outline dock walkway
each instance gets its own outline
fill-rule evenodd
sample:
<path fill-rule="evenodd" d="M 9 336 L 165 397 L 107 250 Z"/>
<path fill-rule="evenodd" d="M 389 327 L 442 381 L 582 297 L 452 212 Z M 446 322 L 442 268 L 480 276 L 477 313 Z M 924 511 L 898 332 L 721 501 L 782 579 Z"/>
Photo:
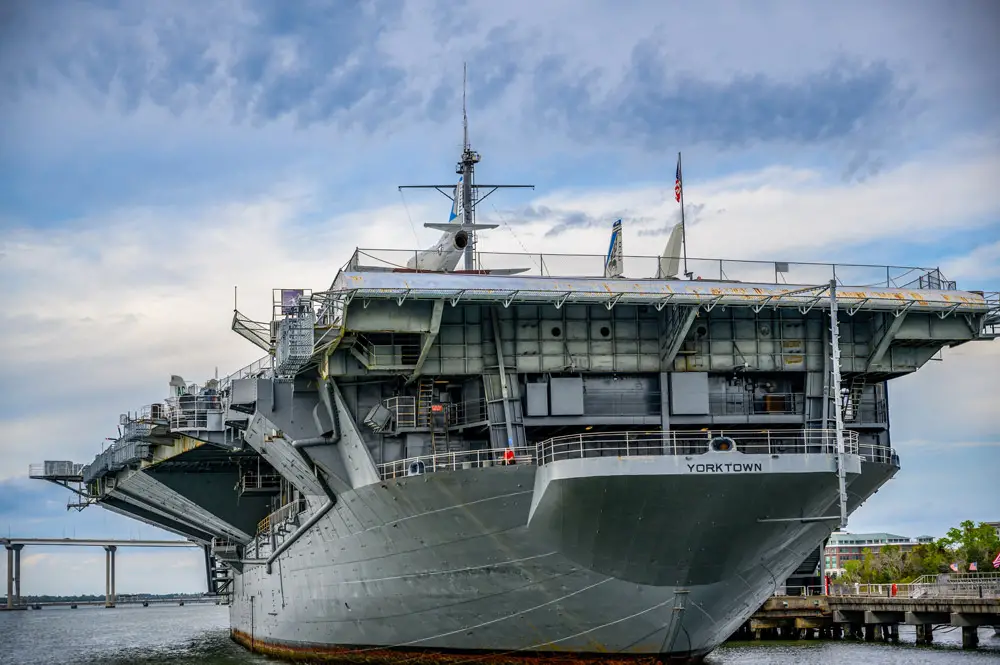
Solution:
<path fill-rule="evenodd" d="M 915 594 L 908 588 L 901 598 L 896 585 L 885 585 L 888 596 L 842 593 L 835 595 L 777 596 L 768 599 L 738 634 L 756 639 L 772 637 L 852 637 L 869 641 L 879 640 L 898 641 L 898 625 L 903 624 L 916 626 L 918 644 L 930 644 L 933 640 L 933 627 L 938 624 L 962 628 L 963 648 L 973 649 L 978 645 L 978 627 L 983 626 L 1000 626 L 1000 590 L 990 587 L 981 587 L 976 594 L 960 593 L 947 594 L 949 588 L 930 584 L 923 594 Z"/>

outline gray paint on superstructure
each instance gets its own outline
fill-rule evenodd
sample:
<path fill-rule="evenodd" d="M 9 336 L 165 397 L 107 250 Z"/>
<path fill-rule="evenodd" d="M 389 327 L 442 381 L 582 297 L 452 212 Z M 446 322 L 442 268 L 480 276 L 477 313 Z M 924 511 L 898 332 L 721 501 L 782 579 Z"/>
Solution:
<path fill-rule="evenodd" d="M 163 514 L 156 513 L 117 497 L 109 493 L 101 498 L 100 505 L 105 508 L 119 514 L 136 519 L 150 525 L 155 526 L 192 540 L 204 543 L 211 542 L 212 534 L 204 530 L 176 520 Z"/>
<path fill-rule="evenodd" d="M 256 530 L 245 518 L 246 530 L 233 524 L 154 477 L 150 471 L 136 470 L 118 475 L 114 491 L 119 492 L 127 499 L 140 502 L 153 512 L 163 512 L 179 520 L 198 525 L 203 525 L 209 532 L 241 542 L 248 542 Z"/>
<path fill-rule="evenodd" d="M 260 533 L 237 568 L 232 627 L 249 633 L 249 597 L 254 596 L 257 637 L 288 645 L 397 646 L 468 649 L 705 653 L 727 636 L 821 544 L 838 521 L 798 522 L 796 518 L 838 515 L 835 465 L 830 455 L 726 455 L 740 464 L 740 474 L 693 473 L 686 465 L 714 465 L 705 455 L 563 460 L 545 465 L 480 468 L 381 480 L 376 465 L 431 451 L 431 435 L 426 423 L 378 432 L 363 423 L 371 408 L 395 396 L 459 402 L 482 401 L 486 421 L 457 423 L 448 431 L 447 446 L 463 449 L 527 444 L 590 427 L 628 429 L 825 427 L 836 402 L 828 392 L 828 316 L 821 306 L 759 306 L 734 292 L 714 301 L 710 290 L 744 285 L 589 280 L 615 298 L 592 302 L 531 302 L 562 289 L 580 294 L 581 280 L 462 277 L 467 285 L 505 284 L 509 294 L 442 294 L 455 276 L 363 274 L 359 283 L 382 283 L 387 290 L 360 292 L 344 305 L 343 338 L 336 339 L 321 379 L 314 365 L 293 380 L 239 380 L 233 383 L 234 401 L 251 414 L 243 439 L 306 497 L 307 510 L 282 527 L 284 536 Z M 843 307 L 840 320 L 843 379 L 852 416 L 847 425 L 859 431 L 862 449 L 889 445 L 885 381 L 916 369 L 944 345 L 974 340 L 980 303 L 963 292 L 923 292 L 931 304 L 899 313 L 885 299 Z M 849 513 L 896 472 L 895 461 L 847 458 Z M 278 557 L 273 548 L 329 501 L 323 479 L 334 495 L 334 505 Z M 174 504 L 170 510 L 138 502 L 153 518 L 201 520 L 206 516 Z M 627 303 L 628 292 L 666 294 L 676 287 L 687 301 Z M 175 482 L 175 488 L 197 508 L 206 498 Z M 680 398 L 682 375 L 701 386 Z M 970 318 L 946 314 L 952 297 Z M 529 392 L 538 400 L 525 416 Z M 207 531 L 232 530 L 215 522 Z M 147 476 L 167 474 L 153 465 Z M 274 566 L 255 565 L 270 556 Z"/>
<path fill-rule="evenodd" d="M 224 471 L 201 471 L 193 473 L 167 468 L 152 467 L 147 471 L 148 475 L 174 492 L 242 532 L 255 535 L 259 521 L 268 515 L 272 509 L 270 496 L 250 495 L 240 496 L 236 487 L 240 481 L 239 469 L 234 465 L 231 469 Z"/>
<path fill-rule="evenodd" d="M 251 420 L 244 434 L 246 443 L 257 452 L 292 485 L 303 494 L 309 496 L 320 496 L 325 494 L 324 489 L 300 454 L 294 449 L 289 441 L 273 433 L 277 428 L 258 411 Z M 329 474 L 328 482 L 334 482 L 337 476 Z"/>

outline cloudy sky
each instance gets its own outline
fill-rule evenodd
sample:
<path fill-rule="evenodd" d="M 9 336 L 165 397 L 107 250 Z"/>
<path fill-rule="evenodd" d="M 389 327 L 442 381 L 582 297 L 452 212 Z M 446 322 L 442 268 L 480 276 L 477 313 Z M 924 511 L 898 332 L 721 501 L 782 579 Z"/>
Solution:
<path fill-rule="evenodd" d="M 356 247 L 411 248 L 434 242 L 422 222 L 446 220 L 448 201 L 433 192 L 397 192 L 397 184 L 452 181 L 461 138 L 462 62 L 467 61 L 471 140 L 483 156 L 478 180 L 535 184 L 535 190 L 497 193 L 481 206 L 480 215 L 502 224 L 482 241 L 492 251 L 602 253 L 612 220 L 625 218 L 625 254 L 657 254 L 678 214 L 672 188 L 678 150 L 683 152 L 690 256 L 939 266 L 964 288 L 1000 291 L 1000 60 L 994 32 L 1000 13 L 990 0 L 867 3 L 588 1 L 465 3 L 425 0 L 373 2 L 271 1 L 153 2 L 13 0 L 0 8 L 0 278 L 5 296 L 0 314 L 0 531 L 22 536 L 170 536 L 100 509 L 66 512 L 67 492 L 26 478 L 27 463 L 47 459 L 89 461 L 115 429 L 119 413 L 163 398 L 171 373 L 196 381 L 246 365 L 260 354 L 228 329 L 235 285 L 241 310 L 266 320 L 271 287 L 325 288 Z M 1000 408 L 1000 341 L 964 345 L 890 387 L 894 440 L 904 469 L 852 518 L 851 529 L 939 535 L 961 519 L 1000 519 L 993 499 L 1000 452 L 994 417 Z M 119 591 L 198 591 L 205 583 L 199 554 L 121 552 Z M 25 592 L 101 592 L 103 554 L 36 550 L 24 553 Z"/>

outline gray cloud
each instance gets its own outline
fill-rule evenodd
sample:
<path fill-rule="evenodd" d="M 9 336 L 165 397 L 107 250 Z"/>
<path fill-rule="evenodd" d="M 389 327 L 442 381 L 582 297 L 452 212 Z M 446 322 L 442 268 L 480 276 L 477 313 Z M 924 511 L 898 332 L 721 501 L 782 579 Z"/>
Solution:
<path fill-rule="evenodd" d="M 673 41 L 657 28 L 632 44 L 623 68 L 587 65 L 578 52 L 525 19 L 486 25 L 479 14 L 437 2 L 430 15 L 432 30 L 447 37 L 437 47 L 450 49 L 441 68 L 427 52 L 411 48 L 405 32 L 404 0 L 380 0 L 363 4 L 331 2 L 287 3 L 274 0 L 198 4 L 198 12 L 187 6 L 96 2 L 42 12 L 23 2 L 13 11 L 0 76 L 16 94 L 67 82 L 98 104 L 112 98 L 122 112 L 132 113 L 144 102 L 178 113 L 213 106 L 227 109 L 235 121 L 257 125 L 288 117 L 301 127 L 325 122 L 369 132 L 400 122 L 401 116 L 443 122 L 457 106 L 460 93 L 459 61 L 471 61 L 470 108 L 517 115 L 525 127 L 559 128 L 581 144 L 621 142 L 654 149 L 697 142 L 739 148 L 761 142 L 817 143 L 858 136 L 912 111 L 911 93 L 884 59 L 866 57 L 816 65 L 792 78 L 777 78 L 752 68 L 706 79 L 698 69 L 676 69 L 677 54 L 662 46 Z"/>
<path fill-rule="evenodd" d="M 194 12 L 190 6 L 121 4 L 100 2 L 42 11 L 24 2 L 12 12 L 6 34 L 16 37 L 3 48 L 0 77 L 17 94 L 50 84 L 54 74 L 73 85 L 86 96 L 113 100 L 124 113 L 134 112 L 144 100 L 179 114 L 191 107 L 203 108 L 224 94 L 235 119 L 261 123 L 292 115 L 300 126 L 332 120 L 369 130 L 392 119 L 395 104 L 414 101 L 403 82 L 404 70 L 387 59 L 379 47 L 380 36 L 401 16 L 402 0 L 378 0 L 368 3 L 288 3 L 275 0 L 249 0 L 243 3 L 200 3 Z"/>
<path fill-rule="evenodd" d="M 528 205 L 508 212 L 501 217 L 508 223 L 513 225 L 540 222 L 549 222 L 549 228 L 545 233 L 545 237 L 555 237 L 573 229 L 590 228 L 606 226 L 610 229 L 611 224 L 614 220 L 623 216 L 624 212 L 612 213 L 607 216 L 598 217 L 579 210 L 555 210 L 545 205 Z"/>
<path fill-rule="evenodd" d="M 670 214 L 666 222 L 654 228 L 649 228 L 639 229 L 636 234 L 638 237 L 654 237 L 665 236 L 670 233 L 674 226 L 681 221 L 681 215 L 679 209 Z M 694 204 L 685 202 L 684 209 L 684 221 L 686 229 L 699 223 L 703 216 L 702 214 L 705 208 L 705 204 L 701 203 Z"/>
<path fill-rule="evenodd" d="M 574 230 L 598 228 L 606 228 L 610 232 L 612 221 L 622 218 L 632 233 L 639 237 L 655 237 L 666 236 L 681 219 L 680 209 L 669 212 L 665 216 L 655 217 L 636 215 L 636 210 L 618 209 L 603 215 L 594 215 L 583 210 L 565 209 L 555 209 L 542 204 L 504 211 L 494 222 L 501 221 L 511 225 L 528 224 L 539 222 L 547 223 L 548 227 L 544 234 L 545 238 L 553 238 Z M 685 224 L 694 227 L 701 219 L 706 205 L 702 203 L 685 203 Z"/>
<path fill-rule="evenodd" d="M 657 149 L 701 143 L 740 148 L 756 143 L 779 142 L 808 144 L 835 141 L 861 134 L 867 125 L 908 114 L 912 92 L 904 87 L 885 62 L 839 61 L 789 82 L 758 73 L 739 74 L 723 81 L 712 81 L 670 71 L 671 54 L 661 51 L 659 38 L 654 36 L 635 44 L 627 72 L 620 84 L 600 96 L 595 90 L 602 75 L 597 69 L 576 71 L 566 58 L 551 57 L 544 60 L 534 74 L 534 111 L 551 126 L 560 126 L 582 142 L 605 141 L 609 138 L 642 143 L 644 148 Z"/>

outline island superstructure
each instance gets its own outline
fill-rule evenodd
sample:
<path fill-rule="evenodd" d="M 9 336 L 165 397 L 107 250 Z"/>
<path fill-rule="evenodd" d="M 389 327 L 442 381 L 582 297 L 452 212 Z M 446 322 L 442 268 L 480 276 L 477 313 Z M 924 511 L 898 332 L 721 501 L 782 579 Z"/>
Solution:
<path fill-rule="evenodd" d="M 197 384 L 172 376 L 166 400 L 120 416 L 121 436 L 88 465 L 46 461 L 31 476 L 61 483 L 78 493 L 77 507 L 94 504 L 161 527 L 205 546 L 209 589 L 228 598 L 233 638 L 255 650 L 291 657 L 330 654 L 352 661 L 472 652 L 489 659 L 608 655 L 651 659 L 698 658 L 716 647 L 792 574 L 814 574 L 816 552 L 834 528 L 900 469 L 890 441 L 887 384 L 922 367 L 944 347 L 997 337 L 997 295 L 960 290 L 936 269 L 698 260 L 687 261 L 697 279 L 676 279 L 676 234 L 660 257 L 621 256 L 621 224 L 606 257 L 492 254 L 475 246 L 474 207 L 481 197 L 472 171 L 479 159 L 466 138 L 452 212 L 435 249 L 414 251 L 356 250 L 328 289 L 275 288 L 271 320 L 255 321 L 235 310 L 231 328 L 263 352 L 262 359 L 225 377 Z"/>

